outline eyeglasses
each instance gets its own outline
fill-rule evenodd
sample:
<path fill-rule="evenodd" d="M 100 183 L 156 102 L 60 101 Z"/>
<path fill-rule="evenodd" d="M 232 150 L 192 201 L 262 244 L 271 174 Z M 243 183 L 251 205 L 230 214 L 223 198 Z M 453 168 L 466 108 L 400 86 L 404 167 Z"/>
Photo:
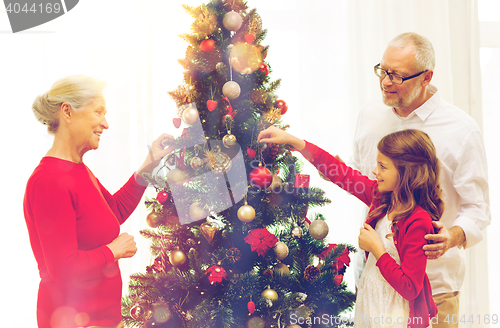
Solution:
<path fill-rule="evenodd" d="M 388 75 L 391 81 L 392 82 L 396 84 L 400 85 L 405 81 L 419 76 L 424 73 L 428 71 L 429 70 L 425 70 L 413 75 L 406 77 L 404 77 L 398 74 L 393 73 L 389 73 L 389 72 L 381 68 L 380 63 L 374 66 L 374 72 L 379 78 L 383 79 Z"/>

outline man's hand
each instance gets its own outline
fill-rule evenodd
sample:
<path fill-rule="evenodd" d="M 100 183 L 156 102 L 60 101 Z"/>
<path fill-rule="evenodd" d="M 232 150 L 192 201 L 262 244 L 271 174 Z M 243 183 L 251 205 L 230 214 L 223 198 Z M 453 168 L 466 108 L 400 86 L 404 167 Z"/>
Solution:
<path fill-rule="evenodd" d="M 438 221 L 433 221 L 433 226 L 438 229 L 439 229 L 437 234 L 428 234 L 423 237 L 427 240 L 430 240 L 434 242 L 433 244 L 424 245 L 423 249 L 428 259 L 437 259 L 441 256 L 445 254 L 450 248 L 464 244 L 466 240 L 465 235 L 461 227 L 457 226 L 447 229 L 442 222 Z"/>

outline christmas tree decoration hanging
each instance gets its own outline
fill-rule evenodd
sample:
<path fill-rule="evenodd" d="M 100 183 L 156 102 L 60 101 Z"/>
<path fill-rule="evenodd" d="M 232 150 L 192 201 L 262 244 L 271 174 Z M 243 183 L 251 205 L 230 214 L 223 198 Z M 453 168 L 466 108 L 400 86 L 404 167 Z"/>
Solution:
<path fill-rule="evenodd" d="M 241 90 L 240 86 L 237 82 L 233 81 L 228 81 L 223 85 L 222 90 L 223 94 L 231 100 L 238 98 L 241 92 Z"/>
<path fill-rule="evenodd" d="M 298 239 L 302 237 L 303 233 L 303 229 L 295 223 L 294 223 L 293 227 L 291 231 L 291 236 L 296 239 Z"/>
<path fill-rule="evenodd" d="M 184 252 L 178 249 L 176 249 L 171 252 L 169 256 L 169 261 L 174 267 L 178 267 L 181 266 L 186 263 L 187 259 L 187 257 Z"/>
<path fill-rule="evenodd" d="M 178 129 L 180 126 L 182 122 L 181 118 L 173 118 L 173 123 L 174 127 Z"/>
<path fill-rule="evenodd" d="M 221 282 L 227 278 L 227 273 L 224 268 L 221 267 L 217 265 L 213 265 L 207 269 L 205 273 L 206 273 L 209 281 L 212 285 L 221 283 Z"/>
<path fill-rule="evenodd" d="M 276 259 L 281 261 L 287 257 L 289 253 L 289 249 L 287 245 L 284 242 L 278 241 L 274 247 L 274 251 L 276 256 Z"/>
<path fill-rule="evenodd" d="M 159 203 L 162 204 L 166 202 L 168 200 L 169 196 L 167 192 L 163 190 L 159 191 L 156 198 Z"/>
<path fill-rule="evenodd" d="M 263 62 L 260 65 L 259 70 L 265 74 L 266 77 L 269 73 L 269 68 L 267 64 Z"/>
<path fill-rule="evenodd" d="M 217 232 L 217 228 L 213 226 L 212 225 L 212 224 L 208 222 L 205 222 L 200 225 L 200 230 L 202 234 L 210 244 L 212 242 L 216 232 Z"/>
<path fill-rule="evenodd" d="M 340 286 L 343 280 L 343 275 L 339 274 L 338 274 L 333 277 L 333 280 L 336 286 Z"/>
<path fill-rule="evenodd" d="M 287 112 L 288 108 L 288 107 L 285 101 L 281 100 L 277 100 L 274 104 L 275 107 L 279 110 L 281 115 L 283 115 Z"/>
<path fill-rule="evenodd" d="M 228 172 L 232 166 L 232 162 L 230 157 L 219 149 L 221 148 L 217 146 L 210 150 L 205 150 L 205 154 L 206 158 L 204 159 L 205 165 L 215 173 L 219 175 L 224 174 L 224 172 Z"/>
<path fill-rule="evenodd" d="M 246 34 L 244 37 L 245 41 L 250 44 L 251 42 L 252 44 L 255 39 L 255 34 L 251 33 L 250 34 Z"/>
<path fill-rule="evenodd" d="M 271 185 L 273 178 L 271 171 L 264 166 L 260 163 L 259 162 L 259 166 L 255 168 L 250 172 L 249 176 L 249 180 L 252 185 L 265 189 L 269 187 Z"/>
<path fill-rule="evenodd" d="M 150 213 L 149 213 L 146 219 L 147 223 L 151 228 L 155 228 L 159 226 L 162 222 L 163 224 L 163 219 L 162 215 L 154 211 Z"/>
<path fill-rule="evenodd" d="M 247 308 L 250 314 L 254 314 L 255 310 L 255 303 L 253 301 L 249 301 L 247 304 Z"/>
<path fill-rule="evenodd" d="M 202 203 L 198 202 L 195 202 L 189 206 L 189 215 L 190 219 L 194 222 L 199 221 L 206 218 L 209 214 L 207 209 L 204 207 Z"/>
<path fill-rule="evenodd" d="M 255 217 L 255 210 L 252 206 L 248 205 L 246 201 L 245 200 L 245 204 L 238 209 L 237 215 L 239 220 L 245 223 L 248 223 L 252 221 Z"/>
<path fill-rule="evenodd" d="M 215 47 L 215 41 L 211 39 L 204 39 L 200 44 L 200 50 L 204 52 L 213 52 Z"/>
<path fill-rule="evenodd" d="M 143 321 L 144 320 L 146 316 L 148 311 L 147 309 L 147 305 L 144 303 L 137 303 L 133 305 L 130 310 L 130 316 L 136 320 L 141 321 Z"/>
<path fill-rule="evenodd" d="M 248 148 L 246 151 L 247 155 L 250 160 L 253 160 L 255 157 L 257 152 L 253 149 L 252 148 Z"/>
<path fill-rule="evenodd" d="M 290 271 L 288 267 L 288 266 L 283 263 L 277 263 L 273 268 L 273 272 L 277 274 L 284 275 L 290 275 Z"/>
<path fill-rule="evenodd" d="M 260 68 L 262 60 L 260 51 L 256 46 L 250 43 L 241 42 L 237 42 L 231 47 L 230 56 L 230 63 L 233 69 L 238 72 L 242 74 L 248 74 L 252 73 L 256 71 Z"/>
<path fill-rule="evenodd" d="M 172 314 L 169 306 L 167 302 L 160 300 L 161 301 L 154 302 L 152 305 L 152 312 L 155 324 L 156 323 L 160 323 L 158 324 L 164 323 L 170 320 L 172 316 Z"/>
<path fill-rule="evenodd" d="M 216 109 L 218 104 L 218 102 L 213 100 L 208 100 L 207 103 L 207 107 L 209 111 L 212 111 Z"/>
<path fill-rule="evenodd" d="M 268 299 L 272 301 L 274 301 L 278 299 L 278 293 L 274 290 L 270 288 L 266 288 L 261 294 L 262 297 Z"/>
<path fill-rule="evenodd" d="M 189 106 L 182 111 L 181 117 L 184 122 L 191 125 L 195 123 L 199 118 L 199 113 L 195 106 Z"/>
<path fill-rule="evenodd" d="M 328 225 L 324 221 L 320 220 L 314 220 L 310 225 L 308 230 L 311 237 L 317 240 L 322 240 L 328 235 L 329 229 Z"/>
<path fill-rule="evenodd" d="M 196 169 L 197 169 L 203 166 L 204 162 L 202 159 L 196 156 L 195 156 L 191 158 L 190 163 L 191 168 Z"/>
<path fill-rule="evenodd" d="M 167 179 L 169 183 L 169 184 L 180 185 L 181 185 L 188 180 L 189 176 L 186 172 L 177 168 L 174 168 L 167 173 Z"/>
<path fill-rule="evenodd" d="M 234 11 L 230 11 L 224 15 L 222 23 L 225 28 L 230 31 L 237 31 L 242 25 L 243 20 L 240 14 Z"/>

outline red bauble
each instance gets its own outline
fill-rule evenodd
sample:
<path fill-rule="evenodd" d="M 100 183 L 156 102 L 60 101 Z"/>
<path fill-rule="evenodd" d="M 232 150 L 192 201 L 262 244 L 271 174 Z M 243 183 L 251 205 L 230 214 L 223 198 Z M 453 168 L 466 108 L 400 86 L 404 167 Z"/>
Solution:
<path fill-rule="evenodd" d="M 283 115 L 287 112 L 288 108 L 286 102 L 282 100 L 277 100 L 274 105 L 281 111 L 281 115 Z"/>
<path fill-rule="evenodd" d="M 245 41 L 250 44 L 251 43 L 253 42 L 255 38 L 255 34 L 251 34 L 253 33 L 249 34 L 248 34 L 244 36 Z"/>
<path fill-rule="evenodd" d="M 249 159 L 252 160 L 254 159 L 256 155 L 256 151 L 254 149 L 250 148 L 249 147 L 246 151 Z"/>
<path fill-rule="evenodd" d="M 173 123 L 175 127 L 175 128 L 179 128 L 181 124 L 181 118 L 173 118 Z"/>
<path fill-rule="evenodd" d="M 272 181 L 272 174 L 270 170 L 263 166 L 258 166 L 257 168 L 253 169 L 250 173 L 249 177 L 250 179 L 250 183 L 263 189 L 266 189 L 271 185 Z"/>
<path fill-rule="evenodd" d="M 163 191 L 160 191 L 157 195 L 157 197 L 156 198 L 159 203 L 162 204 L 167 200 L 169 196 L 167 192 Z"/>
<path fill-rule="evenodd" d="M 343 279 L 343 275 L 338 274 L 336 275 L 335 275 L 333 279 L 334 283 L 336 286 L 340 286 L 341 282 L 342 284 Z"/>
<path fill-rule="evenodd" d="M 227 274 L 224 268 L 221 267 L 216 265 L 213 265 L 207 269 L 206 272 L 209 281 L 212 285 L 220 283 L 227 278 Z"/>
<path fill-rule="evenodd" d="M 207 103 L 207 107 L 209 111 L 211 111 L 215 110 L 218 104 L 218 102 L 213 100 L 208 100 Z"/>
<path fill-rule="evenodd" d="M 263 72 L 267 76 L 269 73 L 269 68 L 267 64 L 263 62 L 260 65 L 260 66 L 259 70 Z"/>
<path fill-rule="evenodd" d="M 253 314 L 255 311 L 255 303 L 253 301 L 249 301 L 251 302 L 248 302 L 247 306 L 248 310 L 250 313 L 251 314 Z"/>
<path fill-rule="evenodd" d="M 215 41 L 211 39 L 206 39 L 202 41 L 200 45 L 200 49 L 204 52 L 213 52 L 215 47 Z"/>

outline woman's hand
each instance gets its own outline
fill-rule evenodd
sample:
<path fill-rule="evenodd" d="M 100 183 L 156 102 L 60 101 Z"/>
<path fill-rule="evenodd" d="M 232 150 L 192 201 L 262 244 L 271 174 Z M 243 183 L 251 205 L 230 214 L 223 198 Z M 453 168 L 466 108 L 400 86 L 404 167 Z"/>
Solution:
<path fill-rule="evenodd" d="M 359 246 L 361 249 L 372 253 L 376 258 L 378 260 L 380 256 L 387 252 L 386 251 L 380 238 L 375 230 L 368 224 L 364 223 L 364 227 L 360 229 L 360 233 L 358 239 Z"/>
<path fill-rule="evenodd" d="M 171 145 L 164 149 L 164 145 L 176 139 L 174 137 L 168 134 L 164 133 L 154 141 L 151 146 L 148 154 L 144 162 L 141 166 L 136 172 L 138 179 L 138 184 L 145 185 L 149 184 L 142 179 L 142 173 L 151 173 L 159 164 L 162 158 L 175 150 L 175 146 Z"/>
<path fill-rule="evenodd" d="M 300 151 L 305 148 L 305 141 L 294 136 L 274 126 L 272 126 L 260 132 L 257 138 L 257 142 L 271 143 L 282 144 L 286 143 L 292 146 L 297 150 Z"/>
<path fill-rule="evenodd" d="M 136 244 L 133 237 L 127 233 L 122 233 L 114 240 L 110 244 L 106 245 L 112 252 L 114 256 L 115 261 L 121 258 L 129 258 L 133 256 L 137 251 Z"/>

